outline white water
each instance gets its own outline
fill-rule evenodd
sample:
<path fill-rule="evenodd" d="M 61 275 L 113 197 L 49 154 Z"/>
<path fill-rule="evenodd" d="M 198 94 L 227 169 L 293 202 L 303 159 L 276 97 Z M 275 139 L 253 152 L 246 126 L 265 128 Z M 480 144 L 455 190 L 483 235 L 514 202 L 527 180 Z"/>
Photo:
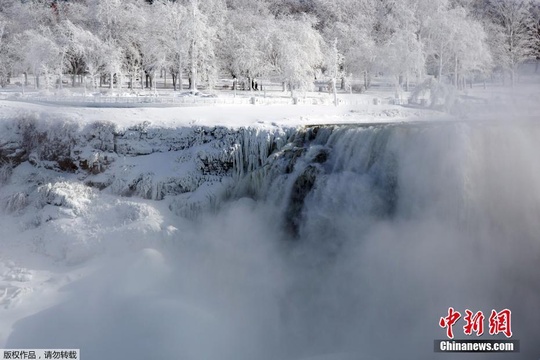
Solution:
<path fill-rule="evenodd" d="M 508 308 L 512 309 L 514 338 L 521 340 L 521 353 L 513 358 L 531 359 L 540 356 L 537 339 L 540 332 L 539 294 L 540 216 L 540 126 L 528 123 L 445 123 L 417 125 L 413 124 L 370 128 L 344 127 L 319 129 L 316 136 L 310 131 L 298 134 L 295 140 L 265 162 L 264 134 L 251 134 L 235 161 L 237 177 L 246 176 L 219 211 L 192 222 L 173 217 L 161 203 L 144 202 L 150 222 L 142 227 L 138 218 L 119 226 L 104 224 L 117 232 L 114 236 L 95 233 L 105 241 L 133 240 L 151 248 L 111 259 L 101 258 L 92 262 L 99 270 L 62 288 L 63 300 L 16 323 L 6 342 L 6 347 L 55 347 L 82 348 L 84 359 L 141 359 L 145 358 L 218 359 L 297 359 L 332 353 L 368 359 L 398 359 L 465 358 L 433 354 L 433 339 L 444 339 L 445 332 L 437 323 L 451 305 L 462 312 Z M 123 204 L 92 208 L 96 226 Z M 14 239 L 16 231 L 3 226 L 1 237 Z M 94 202 L 110 203 L 110 199 L 98 197 Z M 308 193 L 295 190 L 313 187 Z M 457 325 L 453 331 L 463 334 Z"/>
<path fill-rule="evenodd" d="M 540 354 L 538 341 L 540 315 L 535 309 L 539 299 L 540 213 L 540 174 L 539 145 L 540 125 L 528 123 L 449 123 L 424 125 L 401 125 L 371 128 L 339 128 L 328 138 L 324 131 L 311 145 L 290 176 L 275 175 L 270 191 L 261 191 L 268 202 L 277 204 L 279 218 L 290 196 L 291 178 L 304 171 L 310 157 L 320 152 L 321 145 L 331 153 L 327 162 L 313 165 L 321 171 L 302 207 L 298 239 L 292 242 L 288 261 L 299 268 L 288 272 L 303 274 L 290 285 L 287 318 L 298 332 L 291 331 L 287 338 L 291 348 L 314 348 L 321 352 L 336 348 L 380 358 L 434 358 L 430 342 L 446 334 L 435 322 L 452 306 L 463 313 L 466 308 L 488 314 L 493 309 L 512 308 L 514 338 L 522 340 L 521 354 L 515 358 L 534 358 Z M 463 338 L 462 322 L 453 330 Z"/>

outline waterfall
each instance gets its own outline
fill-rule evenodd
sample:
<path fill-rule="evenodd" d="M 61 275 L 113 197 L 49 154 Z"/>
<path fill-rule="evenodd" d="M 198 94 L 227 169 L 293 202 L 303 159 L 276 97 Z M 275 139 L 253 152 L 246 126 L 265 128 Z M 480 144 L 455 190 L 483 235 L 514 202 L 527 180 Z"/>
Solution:
<path fill-rule="evenodd" d="M 156 357 L 146 343 L 159 343 L 159 357 L 220 360 L 237 359 L 434 359 L 433 340 L 446 338 L 438 320 L 452 307 L 462 312 L 512 309 L 514 339 L 521 340 L 521 352 L 513 358 L 528 359 L 540 356 L 539 270 L 540 246 L 540 126 L 533 122 L 468 121 L 349 125 L 322 125 L 291 128 L 264 125 L 248 128 L 203 127 L 163 129 L 144 124 L 123 130 L 110 124 L 45 124 L 29 119 L 0 133 L 0 200 L 5 213 L 0 219 L 3 238 L 55 260 L 80 266 L 102 253 L 123 254 L 121 261 L 114 258 L 106 268 L 67 288 L 67 300 L 18 322 L 6 342 L 7 348 L 50 347 L 52 343 L 80 347 L 88 359 Z M 10 282 L 6 288 L 2 304 L 14 304 L 20 291 Z M 89 298 L 98 306 L 81 313 L 80 304 Z M 92 160 L 101 162 L 96 172 L 88 165 Z M 464 337 L 460 322 L 453 330 Z M 474 354 L 478 359 L 491 359 L 490 355 Z M 47 139 L 57 139 L 57 144 L 48 144 Z M 53 322 L 56 331 L 47 331 Z"/>
<path fill-rule="evenodd" d="M 444 122 L 440 123 L 363 126 L 327 126 L 306 128 L 300 131 L 280 150 L 269 157 L 258 173 L 239 185 L 237 196 L 247 195 L 257 200 L 260 208 L 272 209 L 264 213 L 269 222 L 279 223 L 288 252 L 290 271 L 300 273 L 287 290 L 285 311 L 288 345 L 296 349 L 315 348 L 320 352 L 347 349 L 382 359 L 400 358 L 401 354 L 415 354 L 415 358 L 433 358 L 424 342 L 445 336 L 435 320 L 450 306 L 489 313 L 492 308 L 511 308 L 514 312 L 515 338 L 531 342 L 520 356 L 538 356 L 538 348 L 531 335 L 540 333 L 540 316 L 532 304 L 540 297 L 538 262 L 540 251 L 540 127 L 537 123 L 483 122 Z M 385 346 L 382 338 L 396 346 Z"/>

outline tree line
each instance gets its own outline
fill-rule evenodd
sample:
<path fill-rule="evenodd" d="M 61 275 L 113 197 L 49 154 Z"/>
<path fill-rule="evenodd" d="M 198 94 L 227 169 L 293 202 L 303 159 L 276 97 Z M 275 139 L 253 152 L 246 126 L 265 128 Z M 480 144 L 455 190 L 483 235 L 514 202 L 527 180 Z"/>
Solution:
<path fill-rule="evenodd" d="M 83 84 L 92 88 L 106 82 L 110 87 L 126 83 L 131 87 L 156 86 L 155 76 L 165 70 L 170 75 L 175 90 L 187 85 L 194 91 L 198 85 L 213 88 L 220 73 L 246 82 L 248 89 L 254 78 L 273 78 L 292 89 L 310 89 L 315 79 L 333 79 L 343 86 L 353 78 L 362 79 L 364 88 L 369 87 L 372 75 L 380 73 L 390 75 L 398 86 L 408 87 L 410 81 L 418 82 L 430 76 L 457 86 L 498 74 L 510 84 L 514 83 L 519 66 L 530 59 L 540 59 L 540 0 L 534 0 L 1 0 L 0 5 L 0 86 L 6 86 L 12 77 L 23 74 L 27 85 L 31 76 L 36 88 L 60 87 L 69 77 L 73 86 Z"/>

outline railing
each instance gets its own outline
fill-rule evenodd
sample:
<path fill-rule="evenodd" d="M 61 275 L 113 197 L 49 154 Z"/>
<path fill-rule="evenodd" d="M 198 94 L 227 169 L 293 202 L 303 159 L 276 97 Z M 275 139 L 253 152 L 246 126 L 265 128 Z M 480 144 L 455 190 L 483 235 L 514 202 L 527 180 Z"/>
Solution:
<path fill-rule="evenodd" d="M 244 104 L 263 105 L 331 105 L 331 100 L 322 98 L 301 98 L 279 97 L 206 97 L 185 96 L 181 97 L 159 96 L 61 96 L 23 96 L 10 99 L 19 101 L 36 102 L 75 105 L 73 104 L 90 105 L 94 104 L 109 105 L 147 104 L 182 105 L 240 105 Z"/>
<path fill-rule="evenodd" d="M 31 94 L 14 96 L 15 95 L 0 94 L 0 99 L 20 101 L 25 102 L 44 103 L 73 106 L 133 107 L 146 105 L 151 106 L 193 106 L 216 105 L 328 105 L 334 105 L 332 97 L 297 97 L 251 96 L 234 96 L 211 97 L 189 96 L 147 96 L 72 96 L 50 95 Z M 406 99 L 382 98 L 365 94 L 359 94 L 352 97 L 350 96 L 338 97 L 338 105 L 361 106 L 387 104 L 401 105 L 407 103 Z"/>

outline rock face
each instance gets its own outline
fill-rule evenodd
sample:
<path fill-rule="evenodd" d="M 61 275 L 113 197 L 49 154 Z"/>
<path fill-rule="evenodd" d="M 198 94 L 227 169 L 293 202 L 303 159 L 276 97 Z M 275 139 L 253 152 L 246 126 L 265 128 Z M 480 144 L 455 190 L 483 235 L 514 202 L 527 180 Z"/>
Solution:
<path fill-rule="evenodd" d="M 13 169 L 26 162 L 36 169 L 49 170 L 62 176 L 70 175 L 88 186 L 123 196 L 137 196 L 147 199 L 160 200 L 166 197 L 195 192 L 203 185 L 224 184 L 218 192 L 224 193 L 225 189 L 241 177 L 261 167 L 271 153 L 287 143 L 294 129 L 273 127 L 266 129 L 259 128 L 191 127 L 170 128 L 154 126 L 148 121 L 124 129 L 110 122 L 98 122 L 82 125 L 68 119 L 42 119 L 37 115 L 29 114 L 1 123 L 0 148 L 1 182 L 6 184 Z"/>
<path fill-rule="evenodd" d="M 310 193 L 314 186 L 318 175 L 320 174 L 320 170 L 315 165 L 308 165 L 296 179 L 291 190 L 290 195 L 289 203 L 285 212 L 285 227 L 288 232 L 297 237 L 301 221 L 301 217 L 305 199 L 308 194 Z"/>
<path fill-rule="evenodd" d="M 271 201 L 279 209 L 282 226 L 293 238 L 299 236 L 305 216 L 306 205 L 317 191 L 329 186 L 327 178 L 351 174 L 366 180 L 366 189 L 377 194 L 380 204 L 374 207 L 377 216 L 391 216 L 396 206 L 397 176 L 393 152 L 388 150 L 388 140 L 395 132 L 392 128 L 383 126 L 371 129 L 348 126 L 320 126 L 289 128 L 261 125 L 249 128 L 205 127 L 200 126 L 171 128 L 155 126 L 148 121 L 125 128 L 109 122 L 95 122 L 82 125 L 69 119 L 43 119 L 36 115 L 23 115 L 16 119 L 4 121 L 0 124 L 0 186 L 9 184 L 11 176 L 24 166 L 26 190 L 16 189 L 3 195 L 3 208 L 15 213 L 30 203 L 43 204 L 43 194 L 59 187 L 70 193 L 87 193 L 80 186 L 107 194 L 154 200 L 167 200 L 167 205 L 174 214 L 191 219 L 204 211 L 217 207 L 226 199 L 246 197 Z M 66 207 L 65 202 L 48 201 L 48 205 Z"/>

